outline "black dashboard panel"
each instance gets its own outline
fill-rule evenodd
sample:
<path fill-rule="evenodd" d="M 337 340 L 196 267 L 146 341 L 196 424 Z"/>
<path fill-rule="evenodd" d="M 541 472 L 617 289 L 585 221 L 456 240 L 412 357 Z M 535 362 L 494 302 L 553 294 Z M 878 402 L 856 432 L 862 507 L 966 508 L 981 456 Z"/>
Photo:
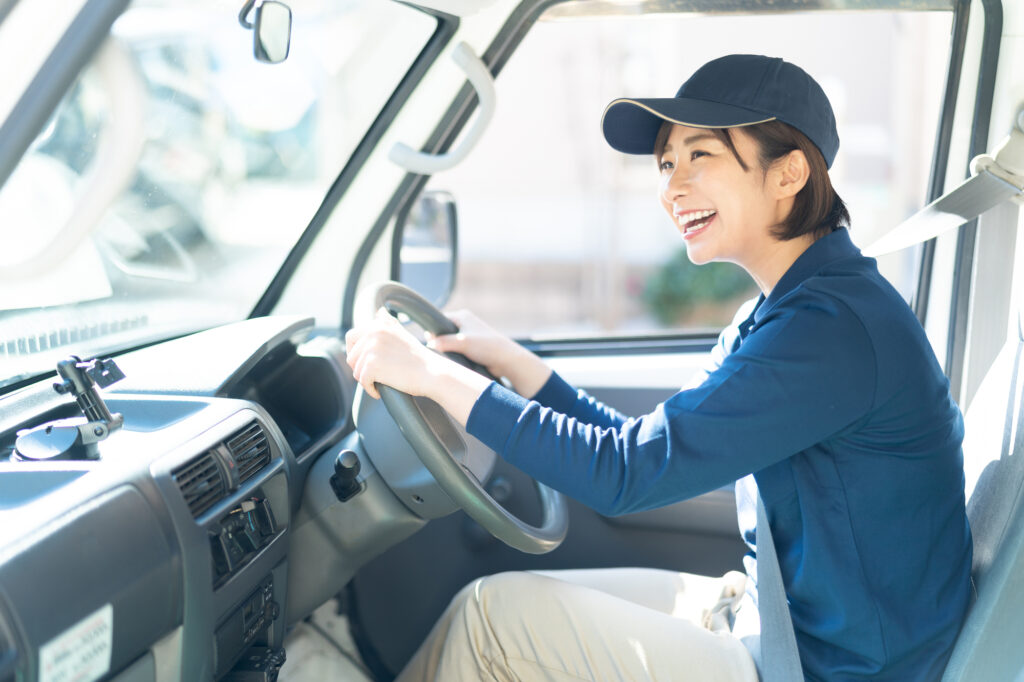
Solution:
<path fill-rule="evenodd" d="M 347 372 L 347 365 L 340 361 L 341 347 L 339 342 L 321 337 L 293 349 L 283 348 L 268 354 L 245 375 L 226 387 L 226 396 L 248 400 L 260 404 L 271 416 L 300 463 L 323 451 L 325 444 L 336 441 L 339 433 L 352 429 L 348 404 L 354 384 Z M 348 395 L 342 389 L 349 386 Z"/>
<path fill-rule="evenodd" d="M 171 341 L 115 358 L 127 378 L 101 392 L 111 411 L 124 415 L 124 426 L 98 444 L 99 458 L 18 461 L 12 456 L 18 431 L 79 414 L 75 401 L 52 391 L 52 378 L 0 398 L 0 682 L 48 680 L 68 659 L 116 681 L 118 672 L 131 668 L 131 679 L 152 679 L 157 669 L 171 670 L 170 678 L 206 682 L 225 674 L 248 646 L 280 647 L 284 637 L 289 535 L 305 474 L 313 459 L 349 428 L 344 371 L 337 339 L 307 339 L 313 322 L 298 318 L 267 318 L 248 321 Z"/>

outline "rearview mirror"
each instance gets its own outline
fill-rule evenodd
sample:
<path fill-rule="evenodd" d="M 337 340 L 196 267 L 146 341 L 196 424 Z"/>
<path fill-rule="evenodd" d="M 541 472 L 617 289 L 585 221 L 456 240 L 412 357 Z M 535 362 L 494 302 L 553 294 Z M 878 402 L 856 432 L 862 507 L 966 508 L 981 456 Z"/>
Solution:
<path fill-rule="evenodd" d="M 454 199 L 450 193 L 442 191 L 423 192 L 396 228 L 392 251 L 392 278 L 413 289 L 440 309 L 447 302 L 454 285 L 457 248 L 457 214 Z"/>
<path fill-rule="evenodd" d="M 267 63 L 279 63 L 284 61 L 289 54 L 292 17 L 290 8 L 282 2 L 275 0 L 246 0 L 238 16 L 239 23 L 245 28 L 254 31 L 254 56 L 259 61 Z M 255 9 L 254 21 L 249 22 L 249 15 Z"/>
<path fill-rule="evenodd" d="M 292 17 L 290 8 L 282 3 L 272 0 L 266 0 L 256 6 L 256 12 L 254 24 L 254 54 L 257 60 L 268 63 L 279 63 L 284 61 L 289 54 Z"/>

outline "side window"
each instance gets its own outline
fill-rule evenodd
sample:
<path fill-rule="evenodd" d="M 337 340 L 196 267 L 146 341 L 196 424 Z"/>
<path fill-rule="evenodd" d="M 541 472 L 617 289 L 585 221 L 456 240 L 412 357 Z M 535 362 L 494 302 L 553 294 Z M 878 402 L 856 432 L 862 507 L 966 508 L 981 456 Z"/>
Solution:
<path fill-rule="evenodd" d="M 653 158 L 626 156 L 609 148 L 600 131 L 603 108 L 616 97 L 672 96 L 682 81 L 706 60 L 735 52 L 778 55 L 804 68 L 824 86 L 836 112 L 842 147 L 831 172 L 833 183 L 850 208 L 854 240 L 863 245 L 923 205 L 942 92 L 951 20 L 950 12 L 856 12 L 740 17 L 659 16 L 598 18 L 569 18 L 557 4 L 532 28 L 497 80 L 498 105 L 490 130 L 465 163 L 432 178 L 428 188 L 452 193 L 459 211 L 459 259 L 457 279 L 449 307 L 468 307 L 504 332 L 521 337 L 642 334 L 656 331 L 705 332 L 727 325 L 739 303 L 757 292 L 747 275 L 732 264 L 690 265 L 682 241 L 657 200 L 658 174 Z M 917 254 L 907 250 L 880 263 L 884 273 L 909 300 L 916 280 Z"/>

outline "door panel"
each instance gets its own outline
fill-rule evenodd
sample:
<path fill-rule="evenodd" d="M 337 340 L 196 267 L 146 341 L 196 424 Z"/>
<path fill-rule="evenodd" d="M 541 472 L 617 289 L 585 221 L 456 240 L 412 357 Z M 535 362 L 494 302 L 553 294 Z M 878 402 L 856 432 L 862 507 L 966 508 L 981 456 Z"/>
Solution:
<path fill-rule="evenodd" d="M 549 362 L 570 384 L 579 386 L 595 398 L 629 416 L 638 416 L 652 411 L 656 405 L 670 397 L 682 386 L 686 386 L 707 362 L 706 353 L 678 353 L 671 355 L 623 356 L 575 358 L 549 358 Z M 654 529 L 682 534 L 695 533 L 726 536 L 737 535 L 738 529 L 733 485 L 658 509 L 605 519 L 611 524 L 626 529 Z M 590 386 L 589 381 L 600 382 Z"/>

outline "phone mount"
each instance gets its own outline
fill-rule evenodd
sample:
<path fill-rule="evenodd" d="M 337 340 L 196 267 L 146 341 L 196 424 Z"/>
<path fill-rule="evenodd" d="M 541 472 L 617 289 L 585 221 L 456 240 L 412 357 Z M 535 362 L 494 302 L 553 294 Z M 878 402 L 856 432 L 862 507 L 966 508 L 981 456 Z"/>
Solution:
<path fill-rule="evenodd" d="M 54 390 L 61 395 L 70 394 L 74 397 L 84 416 L 84 422 L 81 417 L 54 421 L 32 429 L 19 432 L 15 446 L 14 459 L 22 461 L 43 461 L 69 459 L 99 459 L 98 443 L 123 426 L 123 416 L 118 413 L 111 413 L 98 391 L 124 378 L 124 374 L 111 359 L 98 359 L 84 362 L 74 355 L 57 363 L 57 371 L 62 380 L 53 384 Z"/>

